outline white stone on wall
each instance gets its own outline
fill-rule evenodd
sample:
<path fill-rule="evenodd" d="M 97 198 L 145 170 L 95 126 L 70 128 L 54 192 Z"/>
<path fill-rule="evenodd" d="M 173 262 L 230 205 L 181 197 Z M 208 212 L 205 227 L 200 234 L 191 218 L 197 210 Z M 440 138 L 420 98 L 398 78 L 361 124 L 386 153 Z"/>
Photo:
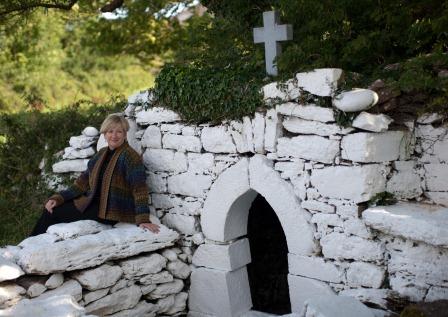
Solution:
<path fill-rule="evenodd" d="M 13 280 L 25 274 L 22 270 L 21 268 L 11 261 L 7 259 L 2 256 L 0 256 L 0 282 L 11 280 Z"/>
<path fill-rule="evenodd" d="M 334 122 L 335 120 L 334 114 L 332 109 L 328 108 L 321 107 L 313 104 L 303 105 L 296 103 L 289 102 L 276 106 L 276 111 L 280 114 L 288 116 L 298 117 L 307 120 L 322 122 Z"/>
<path fill-rule="evenodd" d="M 196 153 L 188 153 L 187 157 L 188 165 L 188 171 L 191 172 L 199 174 L 210 174 L 213 169 L 214 165 L 214 158 L 213 154 L 209 153 L 202 153 L 204 154 Z"/>
<path fill-rule="evenodd" d="M 253 131 L 252 125 L 251 121 L 249 117 L 244 117 L 242 121 L 231 121 L 230 125 L 231 127 L 230 133 L 231 133 L 234 142 L 239 153 L 254 152 Z"/>
<path fill-rule="evenodd" d="M 55 173 L 59 173 L 78 172 L 82 172 L 86 170 L 87 168 L 88 159 L 77 159 L 73 160 L 66 160 L 55 163 L 52 167 L 52 171 Z"/>
<path fill-rule="evenodd" d="M 318 136 L 299 136 L 291 138 L 278 138 L 277 153 L 279 157 L 295 157 L 325 163 L 332 163 L 338 154 L 339 152 L 339 141 L 335 140 L 331 140 Z"/>
<path fill-rule="evenodd" d="M 202 129 L 201 139 L 204 149 L 209 152 L 216 153 L 236 153 L 236 147 L 233 142 L 231 134 L 225 126 L 219 126 L 215 127 L 206 127 Z"/>
<path fill-rule="evenodd" d="M 343 72 L 341 69 L 333 68 L 324 68 L 320 69 L 316 69 L 312 71 L 308 72 L 297 73 L 296 78 L 298 87 L 300 87 L 304 90 L 314 95 L 323 96 L 331 96 L 338 87 L 338 82 L 340 79 Z"/>
<path fill-rule="evenodd" d="M 276 152 L 277 142 L 278 138 L 282 136 L 282 126 L 277 112 L 273 109 L 269 109 L 266 114 L 265 122 L 266 121 L 264 141 L 265 150 L 269 152 Z"/>
<path fill-rule="evenodd" d="M 424 167 L 426 174 L 425 173 L 426 185 L 426 189 L 430 191 L 448 191 L 448 164 L 425 164 Z"/>
<path fill-rule="evenodd" d="M 167 213 L 162 219 L 162 223 L 169 227 L 174 229 L 184 235 L 192 235 L 198 232 L 198 220 L 193 216 L 183 215 L 179 214 Z"/>
<path fill-rule="evenodd" d="M 312 134 L 322 136 L 327 136 L 339 134 L 345 135 L 354 130 L 353 128 L 342 128 L 336 124 L 328 124 L 317 121 L 311 121 L 302 119 L 295 117 L 284 118 L 283 124 L 284 128 L 289 131 L 293 133 L 304 134 Z"/>
<path fill-rule="evenodd" d="M 161 132 L 159 127 L 155 126 L 149 126 L 145 131 L 142 138 L 141 143 L 142 141 L 142 146 L 150 148 L 157 149 L 162 148 L 162 137 Z"/>
<path fill-rule="evenodd" d="M 208 175 L 199 175 L 189 172 L 184 173 L 168 177 L 168 191 L 171 193 L 195 197 L 205 197 L 206 192 L 210 187 L 212 183 L 212 177 Z"/>
<path fill-rule="evenodd" d="M 253 120 L 252 121 L 253 138 L 254 146 L 254 151 L 257 153 L 264 154 L 265 150 L 264 151 L 264 146 L 265 124 L 265 119 L 263 115 L 257 112 L 256 112 Z"/>
<path fill-rule="evenodd" d="M 352 126 L 359 129 L 374 132 L 384 132 L 388 130 L 388 126 L 393 120 L 389 116 L 382 114 L 371 114 L 366 112 L 362 112 L 352 121 Z"/>
<path fill-rule="evenodd" d="M 145 165 L 149 171 L 160 171 L 180 173 L 187 171 L 187 159 L 185 154 L 180 152 L 176 152 L 172 150 L 164 149 L 147 149 L 143 155 L 143 160 Z"/>
<path fill-rule="evenodd" d="M 173 122 L 181 120 L 180 116 L 176 113 L 170 110 L 159 107 L 153 107 L 146 110 L 142 110 L 136 114 L 136 122 L 141 125 L 148 125 L 160 123 L 165 122 Z"/>
<path fill-rule="evenodd" d="M 315 279 L 322 281 L 334 283 L 340 283 L 344 281 L 344 271 L 338 267 L 333 263 L 329 261 L 326 262 L 323 258 L 319 257 L 315 257 L 303 256 L 290 253 L 288 255 L 288 260 L 289 274 L 302 276 Z"/>
<path fill-rule="evenodd" d="M 172 134 L 165 134 L 162 139 L 163 148 L 172 149 L 182 152 L 187 152 L 185 151 L 194 152 L 201 152 L 202 146 L 201 142 L 199 138 L 195 136 L 188 136 Z"/>
<path fill-rule="evenodd" d="M 354 287 L 358 287 L 362 286 L 372 288 L 379 288 L 382 284 L 385 277 L 385 270 L 377 265 L 371 263 L 359 262 L 352 262 L 349 267 L 347 271 L 347 282 L 349 286 Z"/>

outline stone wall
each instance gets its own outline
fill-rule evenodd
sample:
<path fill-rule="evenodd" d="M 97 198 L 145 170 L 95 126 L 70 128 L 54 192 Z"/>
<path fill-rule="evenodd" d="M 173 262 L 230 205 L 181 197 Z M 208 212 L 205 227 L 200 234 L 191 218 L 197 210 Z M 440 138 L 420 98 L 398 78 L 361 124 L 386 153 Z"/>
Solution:
<path fill-rule="evenodd" d="M 159 234 L 154 234 L 129 224 L 118 224 L 114 227 L 100 224 L 94 221 L 87 220 L 69 224 L 52 225 L 45 234 L 25 239 L 16 247 L 9 246 L 1 250 L 0 259 L 0 316 L 32 317 L 67 316 L 118 316 L 122 317 L 178 315 L 186 311 L 188 278 L 190 273 L 191 254 L 173 246 L 178 237 L 176 232 L 163 226 Z"/>
<path fill-rule="evenodd" d="M 365 111 L 379 98 L 373 91 L 360 90 L 338 93 L 337 86 L 343 71 L 336 69 L 323 69 L 301 74 L 277 87 L 277 83 L 266 85 L 263 90 L 267 107 L 251 116 L 217 125 L 193 125 L 183 122 L 178 114 L 163 108 L 152 106 L 152 92 L 143 92 L 130 97 L 125 113 L 131 126 L 128 136 L 129 143 L 142 154 L 146 166 L 151 197 L 150 208 L 154 218 L 180 234 L 166 270 L 176 279 L 183 280 L 169 268 L 192 263 L 188 303 L 190 316 L 242 316 L 252 307 L 246 266 L 251 260 L 249 241 L 246 237 L 249 208 L 254 198 L 259 194 L 265 198 L 279 218 L 287 241 L 289 270 L 288 279 L 292 311 L 298 313 L 316 301 L 316 297 L 327 299 L 335 294 L 351 296 L 383 311 L 398 310 L 405 301 L 431 301 L 448 298 L 448 170 L 448 126 L 436 115 L 427 115 L 401 126 L 391 125 L 391 119 L 381 114 L 371 114 Z M 360 112 L 350 128 L 343 128 L 336 124 L 334 108 Z M 370 207 L 367 203 L 386 191 L 391 193 L 399 200 L 395 205 Z M 320 98 L 332 98 L 333 108 L 319 107 Z M 183 253 L 177 255 L 182 264 L 173 257 L 180 247 Z M 184 295 L 175 295 L 174 300 L 185 301 Z M 104 146 L 104 139 L 100 137 L 97 148 Z M 160 309 L 155 300 L 150 297 L 150 302 Z M 118 260 L 114 265 L 123 269 Z M 382 316 L 377 309 L 374 316 Z"/>

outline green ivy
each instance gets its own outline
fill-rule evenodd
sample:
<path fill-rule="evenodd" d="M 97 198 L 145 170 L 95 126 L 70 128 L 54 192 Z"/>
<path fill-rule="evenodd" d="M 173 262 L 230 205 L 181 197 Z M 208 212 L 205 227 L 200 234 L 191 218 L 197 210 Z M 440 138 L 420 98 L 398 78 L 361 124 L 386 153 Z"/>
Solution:
<path fill-rule="evenodd" d="M 162 70 L 156 79 L 155 88 L 156 105 L 160 105 L 179 113 L 185 121 L 192 123 L 212 122 L 217 123 L 227 119 L 234 119 L 253 114 L 257 108 L 263 105 L 260 90 L 262 85 L 261 81 L 254 78 L 263 78 L 263 74 L 257 72 L 257 68 L 248 65 L 242 66 L 230 66 L 223 68 L 218 68 L 194 65 L 183 65 L 167 64 Z"/>

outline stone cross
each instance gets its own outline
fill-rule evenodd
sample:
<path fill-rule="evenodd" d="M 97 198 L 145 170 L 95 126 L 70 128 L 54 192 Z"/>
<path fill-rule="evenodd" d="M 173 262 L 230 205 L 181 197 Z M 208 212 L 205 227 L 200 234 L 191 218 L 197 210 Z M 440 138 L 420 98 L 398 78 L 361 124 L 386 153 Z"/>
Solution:
<path fill-rule="evenodd" d="M 254 28 L 253 32 L 254 36 L 254 43 L 265 43 L 265 58 L 266 70 L 269 75 L 277 76 L 278 72 L 277 67 L 274 63 L 275 58 L 281 54 L 281 45 L 277 42 L 282 41 L 291 40 L 293 35 L 292 25 L 289 24 L 285 25 L 279 25 L 280 21 L 278 12 L 273 11 L 263 12 L 263 23 L 264 27 Z"/>

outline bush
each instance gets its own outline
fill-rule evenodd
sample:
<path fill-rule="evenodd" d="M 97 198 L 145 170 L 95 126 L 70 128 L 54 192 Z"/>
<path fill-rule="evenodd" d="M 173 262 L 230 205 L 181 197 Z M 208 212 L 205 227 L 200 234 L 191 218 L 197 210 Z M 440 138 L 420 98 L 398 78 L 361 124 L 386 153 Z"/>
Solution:
<path fill-rule="evenodd" d="M 61 150 L 68 141 L 70 136 L 79 135 L 85 126 L 89 125 L 98 127 L 108 113 L 115 112 L 123 109 L 124 103 L 120 98 L 114 98 L 107 104 L 97 105 L 87 101 L 81 101 L 62 110 L 46 113 L 35 111 L 20 112 L 15 114 L 0 114 L 0 213 L 2 217 L 0 224 L 0 245 L 7 244 L 15 244 L 27 236 L 43 208 L 43 202 L 50 192 L 41 181 L 39 164 L 44 157 L 47 161 L 46 168 L 50 169 L 55 159 L 53 154 Z"/>

